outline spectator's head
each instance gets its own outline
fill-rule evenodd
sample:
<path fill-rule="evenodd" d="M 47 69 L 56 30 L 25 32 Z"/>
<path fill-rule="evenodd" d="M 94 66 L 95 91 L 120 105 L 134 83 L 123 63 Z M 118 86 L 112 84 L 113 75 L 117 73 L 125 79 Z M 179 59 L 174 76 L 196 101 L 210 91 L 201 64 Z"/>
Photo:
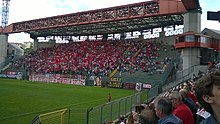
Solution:
<path fill-rule="evenodd" d="M 128 117 L 128 121 L 127 124 L 134 124 L 134 120 L 132 112 L 131 112 Z"/>
<path fill-rule="evenodd" d="M 135 106 L 135 112 L 140 113 L 141 113 L 141 110 L 142 112 L 145 108 L 145 106 L 141 105 L 137 105 L 139 106 Z"/>
<path fill-rule="evenodd" d="M 139 123 L 142 124 L 153 124 L 157 123 L 157 118 L 153 110 L 149 109 L 144 109 L 141 113 L 139 117 Z"/>
<path fill-rule="evenodd" d="M 184 84 L 183 87 L 183 89 L 186 89 L 188 93 L 189 89 L 190 90 L 188 85 L 186 84 Z"/>
<path fill-rule="evenodd" d="M 154 105 L 155 103 L 155 110 L 157 117 L 162 118 L 166 117 L 167 116 L 172 114 L 173 108 L 171 101 L 172 100 L 167 99 L 169 98 L 164 97 L 160 97 L 156 99 Z"/>
<path fill-rule="evenodd" d="M 125 120 L 126 120 L 124 116 L 120 116 L 119 121 L 121 122 L 125 122 Z"/>
<path fill-rule="evenodd" d="M 181 89 L 179 92 L 181 95 L 183 99 L 188 97 L 188 93 L 186 89 Z"/>
<path fill-rule="evenodd" d="M 178 91 L 174 91 L 170 93 L 169 96 L 170 101 L 171 100 L 173 107 L 175 107 L 181 103 L 182 101 L 182 97 Z"/>
<path fill-rule="evenodd" d="M 198 101 L 203 108 L 206 108 L 204 109 L 212 114 L 214 113 L 216 109 L 219 110 L 220 106 L 220 99 L 219 101 L 220 95 L 220 71 L 214 71 L 204 76 L 198 80 L 197 81 L 195 85 L 195 93 Z"/>

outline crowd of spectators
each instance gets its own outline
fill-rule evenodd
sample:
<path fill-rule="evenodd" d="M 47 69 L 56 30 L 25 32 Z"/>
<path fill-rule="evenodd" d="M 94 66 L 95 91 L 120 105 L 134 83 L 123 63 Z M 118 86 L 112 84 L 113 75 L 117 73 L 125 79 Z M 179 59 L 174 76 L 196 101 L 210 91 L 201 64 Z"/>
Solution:
<path fill-rule="evenodd" d="M 43 73 L 52 73 L 67 74 L 71 73 L 76 74 L 82 74 L 85 72 L 86 74 L 103 76 L 107 75 L 116 68 L 120 71 L 128 71 L 131 73 L 135 72 L 135 70 L 141 70 L 145 72 L 149 72 L 157 69 L 160 63 L 157 59 L 159 55 L 158 52 L 159 48 L 151 41 L 136 41 L 138 42 L 130 41 L 106 41 L 108 42 L 102 41 L 85 41 L 81 42 L 73 42 L 62 44 L 58 44 L 52 47 L 46 48 L 41 48 L 23 57 L 18 61 L 15 62 L 14 65 L 17 68 L 24 67 L 28 72 Z"/>
<path fill-rule="evenodd" d="M 220 104 L 219 100 L 220 92 L 219 88 L 220 84 L 220 70 L 217 68 L 213 69 L 206 72 L 199 71 L 197 75 L 193 75 L 192 79 L 190 79 L 175 87 L 163 93 L 158 96 L 152 101 L 147 103 L 141 104 L 143 110 L 139 111 L 133 111 L 128 117 L 127 124 L 220 124 Z M 151 110 L 151 114 L 145 112 L 150 111 Z M 143 118 L 145 119 L 143 122 Z"/>

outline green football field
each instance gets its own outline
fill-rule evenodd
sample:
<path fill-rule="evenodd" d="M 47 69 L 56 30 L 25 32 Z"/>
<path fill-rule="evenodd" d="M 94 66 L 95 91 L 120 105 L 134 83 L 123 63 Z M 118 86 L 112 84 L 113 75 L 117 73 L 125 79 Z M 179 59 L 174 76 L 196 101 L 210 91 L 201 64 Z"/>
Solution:
<path fill-rule="evenodd" d="M 118 89 L 110 88 L 105 88 L 86 86 L 67 85 L 63 84 L 59 84 L 45 83 L 25 81 L 24 80 L 6 79 L 0 78 L 0 124 L 30 124 L 32 119 L 37 115 L 42 114 L 63 108 L 67 107 L 72 108 L 76 110 L 83 110 L 80 112 L 84 113 L 84 110 L 93 107 L 106 103 L 108 94 L 110 93 L 112 97 L 112 100 L 114 100 L 134 94 L 136 92 L 133 90 Z M 80 121 L 85 122 L 85 119 Z"/>

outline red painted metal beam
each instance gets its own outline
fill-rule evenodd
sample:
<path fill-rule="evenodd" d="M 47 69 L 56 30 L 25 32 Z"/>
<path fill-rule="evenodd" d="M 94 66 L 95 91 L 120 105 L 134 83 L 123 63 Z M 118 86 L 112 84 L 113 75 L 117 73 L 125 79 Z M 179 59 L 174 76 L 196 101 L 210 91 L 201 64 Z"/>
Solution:
<path fill-rule="evenodd" d="M 199 9 L 199 3 L 196 3 L 199 1 L 193 0 L 182 0 L 183 5 L 185 6 L 186 10 L 192 10 Z"/>
<path fill-rule="evenodd" d="M 183 4 L 180 0 L 161 0 L 159 1 L 160 3 L 160 14 L 167 14 L 180 13 L 184 13 L 186 10 Z"/>

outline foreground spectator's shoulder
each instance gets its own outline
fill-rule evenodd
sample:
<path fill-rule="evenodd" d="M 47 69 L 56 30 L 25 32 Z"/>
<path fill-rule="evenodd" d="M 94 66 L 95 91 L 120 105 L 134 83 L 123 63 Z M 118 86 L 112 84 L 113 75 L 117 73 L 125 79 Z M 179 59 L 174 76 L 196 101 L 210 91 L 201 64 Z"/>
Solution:
<path fill-rule="evenodd" d="M 168 123 L 164 123 L 167 124 L 175 124 L 172 122 L 166 122 Z"/>
<path fill-rule="evenodd" d="M 219 123 L 215 120 L 213 116 L 211 116 L 206 119 L 200 122 L 200 124 L 220 124 L 220 123 Z"/>

